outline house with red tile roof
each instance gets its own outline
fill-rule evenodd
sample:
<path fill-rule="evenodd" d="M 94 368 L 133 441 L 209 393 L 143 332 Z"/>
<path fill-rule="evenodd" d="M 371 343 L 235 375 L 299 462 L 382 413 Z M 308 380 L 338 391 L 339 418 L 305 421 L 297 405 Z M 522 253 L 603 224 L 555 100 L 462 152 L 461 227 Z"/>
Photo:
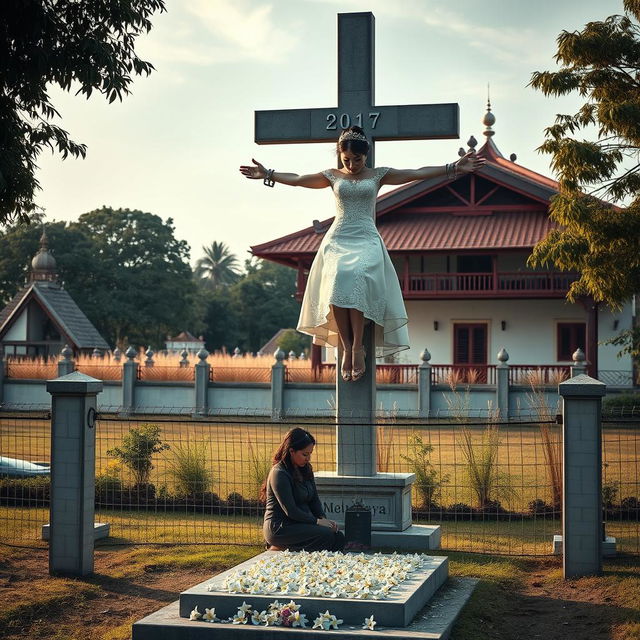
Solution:
<path fill-rule="evenodd" d="M 578 274 L 546 269 L 531 269 L 526 263 L 533 247 L 556 226 L 549 216 L 549 203 L 559 188 L 557 182 L 518 164 L 515 154 L 505 159 L 493 140 L 495 118 L 489 106 L 484 118 L 486 142 L 475 152 L 487 160 L 481 170 L 453 181 L 443 177 L 409 183 L 377 197 L 376 223 L 397 271 L 408 313 L 411 349 L 398 355 L 398 363 L 418 363 L 425 347 L 431 354 L 431 363 L 478 369 L 497 364 L 497 353 L 504 347 L 510 356 L 510 364 L 555 367 L 571 364 L 573 353 L 580 347 L 586 354 L 589 372 L 612 384 L 632 384 L 632 362 L 629 357 L 617 358 L 618 347 L 600 344 L 633 324 L 632 303 L 617 313 L 587 297 L 573 304 L 566 300 L 567 291 Z M 291 234 L 251 247 L 252 255 L 289 266 L 297 271 L 297 298 L 302 299 L 309 267 L 333 217 Z M 316 348 L 312 361 L 328 357 Z M 474 150 L 478 143 L 472 136 L 467 145 Z"/>

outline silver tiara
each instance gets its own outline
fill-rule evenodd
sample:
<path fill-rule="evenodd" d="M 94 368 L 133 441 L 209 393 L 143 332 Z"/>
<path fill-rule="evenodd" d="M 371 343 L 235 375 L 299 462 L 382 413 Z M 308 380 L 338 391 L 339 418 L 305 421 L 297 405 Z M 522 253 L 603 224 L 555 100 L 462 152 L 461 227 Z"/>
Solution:
<path fill-rule="evenodd" d="M 339 137 L 339 141 L 348 140 L 357 140 L 361 141 L 368 142 L 366 136 L 357 132 L 350 130 L 352 131 L 343 131 Z"/>

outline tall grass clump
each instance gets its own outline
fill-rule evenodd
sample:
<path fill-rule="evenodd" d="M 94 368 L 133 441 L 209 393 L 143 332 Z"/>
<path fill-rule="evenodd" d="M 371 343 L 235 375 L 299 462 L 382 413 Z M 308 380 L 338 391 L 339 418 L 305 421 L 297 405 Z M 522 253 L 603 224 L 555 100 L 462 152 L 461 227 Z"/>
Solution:
<path fill-rule="evenodd" d="M 247 446 L 249 466 L 248 470 L 251 489 L 254 498 L 259 499 L 262 488 L 266 481 L 272 466 L 272 460 L 270 455 L 264 450 L 258 450 L 249 438 Z"/>
<path fill-rule="evenodd" d="M 562 503 L 562 489 L 563 485 L 562 474 L 562 442 L 559 432 L 559 428 L 554 424 L 557 408 L 552 408 L 549 404 L 546 396 L 536 377 L 532 375 L 528 379 L 531 389 L 531 393 L 527 394 L 527 401 L 534 414 L 538 417 L 539 421 L 538 425 L 541 438 L 546 473 L 552 494 L 552 504 L 555 510 L 560 510 Z"/>
<path fill-rule="evenodd" d="M 174 448 L 173 453 L 173 459 L 168 461 L 167 471 L 173 482 L 177 496 L 191 496 L 204 493 L 210 490 L 213 482 L 213 473 L 209 468 L 205 450 L 202 448 L 188 445 Z"/>
<path fill-rule="evenodd" d="M 441 487 L 449 481 L 449 475 L 441 476 L 430 460 L 430 455 L 434 449 L 432 445 L 423 441 L 422 436 L 416 433 L 409 435 L 408 443 L 410 451 L 408 456 L 403 454 L 401 456 L 409 465 L 410 469 L 416 476 L 414 487 L 421 499 L 421 506 L 424 508 L 431 508 L 435 506 L 441 498 Z"/>
<path fill-rule="evenodd" d="M 380 404 L 379 421 L 382 425 L 377 427 L 376 432 L 376 446 L 377 468 L 379 472 L 390 472 L 392 468 L 393 458 L 393 451 L 395 436 L 395 430 L 394 426 L 397 422 L 398 410 L 398 405 L 395 401 L 390 411 L 384 411 L 382 403 Z"/>
<path fill-rule="evenodd" d="M 512 488 L 510 476 L 499 469 L 498 456 L 500 444 L 500 436 L 498 427 L 492 423 L 481 431 L 480 439 L 474 439 L 472 430 L 466 426 L 462 428 L 456 439 L 460 451 L 465 463 L 471 489 L 476 499 L 478 508 L 485 508 L 504 500 L 509 500 L 517 496 L 517 492 Z"/>

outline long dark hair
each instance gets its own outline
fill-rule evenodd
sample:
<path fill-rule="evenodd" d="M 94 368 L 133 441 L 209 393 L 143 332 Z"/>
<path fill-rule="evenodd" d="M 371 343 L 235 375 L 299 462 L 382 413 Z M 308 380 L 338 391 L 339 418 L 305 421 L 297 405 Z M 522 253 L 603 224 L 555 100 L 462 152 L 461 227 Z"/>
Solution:
<path fill-rule="evenodd" d="M 295 480 L 301 481 L 313 478 L 313 469 L 310 463 L 301 468 L 296 465 L 292 464 L 290 456 L 290 449 L 297 451 L 304 449 L 310 445 L 315 445 L 316 441 L 311 433 L 299 427 L 295 427 L 288 431 L 273 456 L 272 465 L 276 465 L 282 462 L 292 474 Z M 260 496 L 260 500 L 266 501 L 266 478 L 261 487 Z"/>
<path fill-rule="evenodd" d="M 350 126 L 342 132 L 340 137 L 337 142 L 336 151 L 338 156 L 341 152 L 350 151 L 355 154 L 368 155 L 370 148 L 369 142 L 365 139 L 365 140 L 349 138 L 344 138 L 343 135 L 350 133 L 358 134 L 366 138 L 364 131 L 361 127 L 355 126 Z"/>

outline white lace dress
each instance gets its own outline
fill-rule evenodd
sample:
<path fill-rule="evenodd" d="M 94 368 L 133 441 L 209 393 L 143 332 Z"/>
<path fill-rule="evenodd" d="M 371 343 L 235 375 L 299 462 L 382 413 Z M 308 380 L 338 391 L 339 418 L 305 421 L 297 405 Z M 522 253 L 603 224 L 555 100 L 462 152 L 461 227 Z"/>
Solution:
<path fill-rule="evenodd" d="M 365 317 L 375 322 L 376 356 L 381 357 L 409 348 L 407 325 L 408 320 L 397 274 L 375 225 L 375 205 L 381 179 L 389 169 L 382 167 L 374 170 L 371 176 L 366 178 L 352 178 L 332 168 L 323 172 L 330 182 L 336 199 L 336 215 L 333 223 L 324 236 L 310 270 L 297 329 L 312 336 L 314 344 L 337 347 L 339 342 L 337 326 L 329 305 L 362 310 Z"/>

